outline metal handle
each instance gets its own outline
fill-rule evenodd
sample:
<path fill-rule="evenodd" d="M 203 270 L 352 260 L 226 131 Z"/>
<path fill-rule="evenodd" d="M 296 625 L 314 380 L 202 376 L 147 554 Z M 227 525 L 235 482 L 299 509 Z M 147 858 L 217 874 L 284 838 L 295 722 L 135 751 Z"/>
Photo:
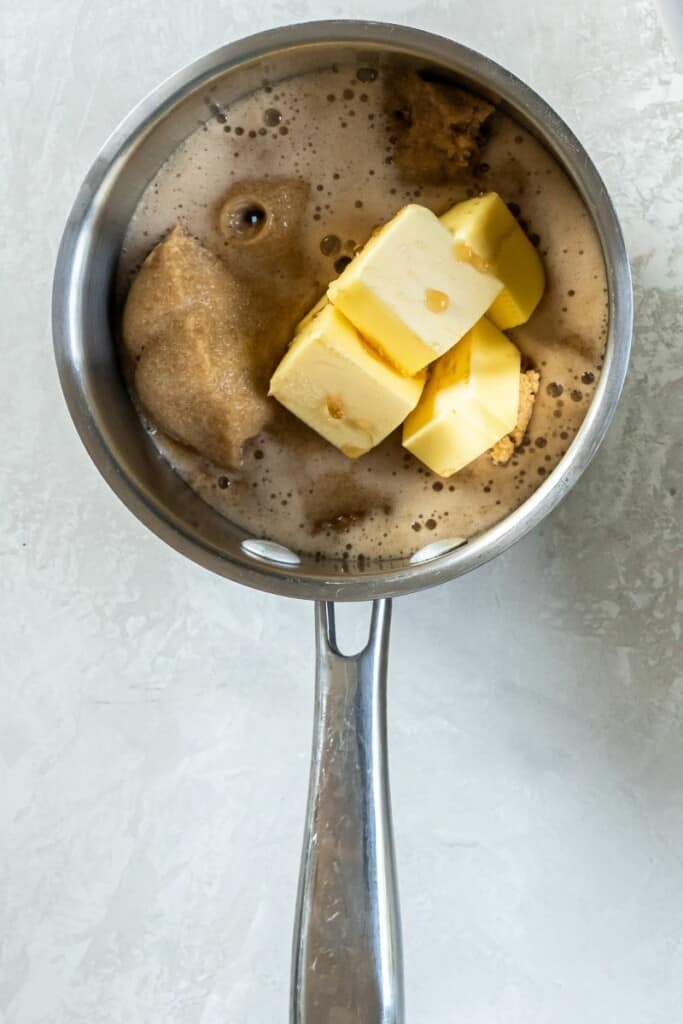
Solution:
<path fill-rule="evenodd" d="M 374 601 L 367 647 L 354 657 L 343 656 L 337 647 L 333 603 L 316 604 L 316 706 L 311 773 L 294 937 L 291 1024 L 401 1024 L 404 1020 L 401 940 L 388 777 L 386 730 L 386 683 L 391 601 Z"/>

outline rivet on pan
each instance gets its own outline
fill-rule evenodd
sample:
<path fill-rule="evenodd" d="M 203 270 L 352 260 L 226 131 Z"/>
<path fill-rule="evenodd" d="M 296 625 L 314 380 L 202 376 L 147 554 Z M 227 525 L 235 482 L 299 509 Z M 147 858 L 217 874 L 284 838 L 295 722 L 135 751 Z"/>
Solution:
<path fill-rule="evenodd" d="M 434 541 L 422 547 L 411 556 L 409 560 L 411 564 L 419 564 L 433 559 L 466 543 L 466 538 L 455 537 Z"/>
<path fill-rule="evenodd" d="M 255 539 L 249 539 L 241 543 L 242 550 L 249 555 L 262 561 L 285 565 L 299 565 L 301 561 L 300 557 L 294 552 L 286 547 L 267 540 Z"/>

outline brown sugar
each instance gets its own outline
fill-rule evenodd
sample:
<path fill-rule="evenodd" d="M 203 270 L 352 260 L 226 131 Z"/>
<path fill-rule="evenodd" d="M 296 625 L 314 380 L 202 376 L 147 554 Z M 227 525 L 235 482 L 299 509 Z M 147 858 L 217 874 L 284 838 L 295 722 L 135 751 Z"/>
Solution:
<path fill-rule="evenodd" d="M 536 398 L 540 385 L 540 372 L 532 369 L 520 374 L 520 393 L 518 417 L 517 422 L 512 432 L 499 440 L 492 448 L 490 454 L 495 464 L 506 465 L 512 457 L 516 448 L 521 444 L 530 422 Z"/>
<path fill-rule="evenodd" d="M 423 183 L 443 183 L 461 178 L 476 162 L 483 139 L 483 127 L 495 108 L 487 101 L 452 84 L 428 81 L 417 75 L 407 75 L 393 79 L 388 87 L 386 105 L 395 122 L 395 161 L 403 177 L 408 180 Z"/>
<path fill-rule="evenodd" d="M 243 292 L 224 263 L 182 229 L 176 228 L 150 252 L 130 290 L 123 317 L 123 341 L 132 385 L 143 407 L 155 425 L 172 438 L 226 468 L 239 468 L 242 445 L 262 428 L 270 416 L 270 402 L 255 382 L 251 340 L 243 331 Z"/>

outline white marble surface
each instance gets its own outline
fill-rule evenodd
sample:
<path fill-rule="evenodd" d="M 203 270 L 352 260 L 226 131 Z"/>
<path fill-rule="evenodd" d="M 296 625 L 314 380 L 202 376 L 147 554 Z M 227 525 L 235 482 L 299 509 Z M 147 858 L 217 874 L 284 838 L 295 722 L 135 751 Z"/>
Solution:
<path fill-rule="evenodd" d="M 683 286 L 683 72 L 650 0 L 489 0 L 485 5 L 455 0 L 292 0 L 255 3 L 26 0 L 3 9 L 2 229 L 1 516 L 0 905 L 0 1019 L 7 1024 L 226 1024 L 286 1020 L 291 922 L 307 776 L 312 690 L 311 608 L 237 588 L 187 563 L 142 528 L 108 491 L 81 448 L 61 400 L 51 353 L 48 291 L 60 229 L 80 179 L 109 131 L 144 93 L 172 71 L 219 43 L 260 28 L 313 17 L 370 15 L 433 29 L 485 50 L 542 91 L 582 137 L 613 192 L 632 256 L 637 294 L 637 332 L 631 373 L 620 414 L 598 459 L 567 502 L 533 536 L 470 578 L 396 604 L 390 697 L 393 786 L 405 936 L 409 1021 L 433 1024 L 676 1024 L 683 1012 L 683 686 L 680 663 L 682 290 Z M 346 613 L 358 627 L 362 610 Z"/>

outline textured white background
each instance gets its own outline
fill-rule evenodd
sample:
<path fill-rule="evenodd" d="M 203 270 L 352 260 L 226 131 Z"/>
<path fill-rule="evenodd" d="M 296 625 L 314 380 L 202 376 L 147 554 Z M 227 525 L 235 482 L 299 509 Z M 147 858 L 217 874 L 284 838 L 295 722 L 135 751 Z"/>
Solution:
<path fill-rule="evenodd" d="M 240 589 L 189 564 L 144 530 L 106 489 L 76 438 L 60 396 L 51 351 L 48 291 L 60 230 L 79 182 L 107 134 L 141 96 L 179 66 L 225 41 L 275 24 L 326 16 L 374 16 L 432 29 L 474 46 L 500 60 L 547 97 L 586 143 L 615 198 L 633 260 L 638 326 L 631 372 L 620 414 L 597 460 L 570 498 L 535 534 L 480 572 L 438 590 L 397 602 L 392 657 L 390 718 L 393 788 L 405 937 L 409 1021 L 424 1024 L 676 1024 L 683 1007 L 683 707 L 679 623 L 683 238 L 683 73 L 650 0 L 557 0 L 281 2 L 3 0 L 2 275 L 0 626 L 0 1020 L 9 1024 L 239 1024 L 286 1021 L 291 922 L 306 787 L 312 695 L 312 608 Z M 346 613 L 358 633 L 362 609 Z"/>

